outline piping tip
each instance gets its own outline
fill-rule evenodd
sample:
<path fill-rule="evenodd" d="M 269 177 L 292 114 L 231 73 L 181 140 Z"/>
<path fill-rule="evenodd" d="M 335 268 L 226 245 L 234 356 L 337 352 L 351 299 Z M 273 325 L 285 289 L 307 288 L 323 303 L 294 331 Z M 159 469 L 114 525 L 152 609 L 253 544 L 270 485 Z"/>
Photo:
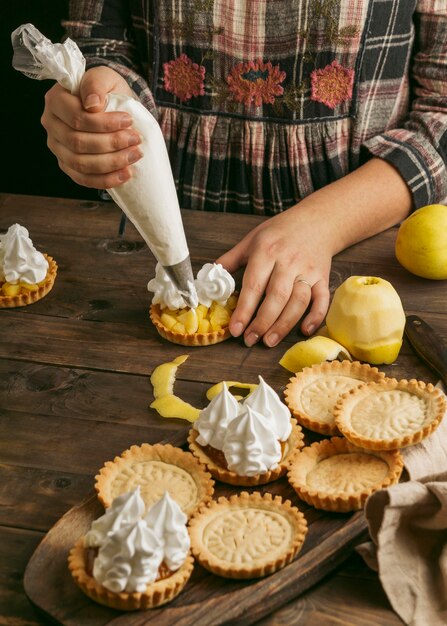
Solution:
<path fill-rule="evenodd" d="M 163 266 L 163 268 L 169 276 L 190 308 L 197 308 L 198 304 L 198 299 L 194 281 L 193 273 L 189 254 L 184 260 L 174 265 L 168 266 Z"/>

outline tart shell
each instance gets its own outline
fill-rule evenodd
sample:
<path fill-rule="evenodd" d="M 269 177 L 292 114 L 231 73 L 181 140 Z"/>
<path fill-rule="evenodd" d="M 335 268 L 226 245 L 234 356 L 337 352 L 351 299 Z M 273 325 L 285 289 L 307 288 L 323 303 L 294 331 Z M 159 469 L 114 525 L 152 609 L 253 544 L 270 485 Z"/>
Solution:
<path fill-rule="evenodd" d="M 351 362 L 347 360 L 339 361 L 327 362 L 310 367 L 306 367 L 300 372 L 291 378 L 284 391 L 285 401 L 293 415 L 301 425 L 310 430 L 325 435 L 340 435 L 339 430 L 335 422 L 335 418 L 330 421 L 319 420 L 308 414 L 302 402 L 301 395 L 304 389 L 311 383 L 326 378 L 330 381 L 330 376 L 338 376 L 356 379 L 361 384 L 383 380 L 385 378 L 385 374 L 376 368 L 364 363 L 356 361 Z M 323 389 L 320 396 L 320 398 L 323 393 Z"/>
<path fill-rule="evenodd" d="M 170 330 L 162 324 L 161 319 L 162 311 L 159 304 L 151 304 L 149 311 L 150 319 L 156 328 L 160 336 L 173 343 L 191 347 L 213 345 L 221 342 L 231 337 L 229 326 L 224 327 L 220 330 L 213 331 L 208 333 L 197 333 L 183 334 Z"/>
<path fill-rule="evenodd" d="M 418 443 L 431 434 L 439 425 L 446 411 L 446 400 L 442 391 L 432 385 L 414 379 L 408 380 L 386 379 L 378 383 L 369 383 L 342 395 L 335 406 L 334 413 L 337 426 L 344 436 L 356 445 L 373 450 L 392 450 L 409 446 Z M 380 420 L 382 431 L 379 438 L 376 433 L 380 426 L 376 427 L 375 435 L 370 437 L 374 424 L 374 415 Z M 420 428 L 416 429 L 410 425 L 412 420 L 421 421 Z M 401 428 L 402 435 L 395 434 Z M 363 425 L 358 424 L 361 418 Z M 363 413 L 362 419 L 359 413 Z"/>
<path fill-rule="evenodd" d="M 20 293 L 14 296 L 10 296 L 4 295 L 0 290 L 0 308 L 8 308 L 26 306 L 38 301 L 50 292 L 53 287 L 56 278 L 58 266 L 55 260 L 50 256 L 44 253 L 43 255 L 47 260 L 49 265 L 45 279 L 38 286 L 37 290 L 33 291 L 26 290 L 26 293 Z"/>
<path fill-rule="evenodd" d="M 190 520 L 191 549 L 196 560 L 206 569 L 219 576 L 235 579 L 246 579 L 257 578 L 272 574 L 292 561 L 302 547 L 307 531 L 307 524 L 303 514 L 287 500 L 283 501 L 281 497 L 267 494 L 241 492 L 228 498 L 222 497 L 203 506 L 199 510 Z M 248 558 L 224 558 L 218 554 L 223 551 L 225 555 L 228 550 L 243 550 L 245 546 Z M 225 539 L 229 528 L 238 535 L 238 547 L 234 548 L 235 542 L 228 543 Z M 273 534 L 269 535 L 270 527 Z M 258 511 L 259 521 L 256 517 Z"/>
<path fill-rule="evenodd" d="M 288 479 L 299 498 L 318 509 L 336 512 L 347 512 L 362 509 L 366 500 L 373 492 L 398 482 L 403 469 L 403 460 L 398 450 L 379 452 L 358 448 L 343 437 L 334 437 L 313 444 L 296 453 L 289 464 Z M 330 458 L 334 459 L 333 463 L 326 469 L 320 482 L 319 488 L 309 484 L 309 477 L 318 465 Z M 371 477 L 370 462 L 374 462 L 382 467 L 385 463 L 388 467 L 387 475 L 380 477 L 375 482 Z M 350 489 L 343 492 L 332 487 L 334 480 L 352 485 L 353 480 L 359 481 L 357 490 Z M 352 454 L 352 462 L 347 464 L 343 470 L 340 464 L 337 469 L 337 457 L 345 459 Z M 366 477 L 366 481 L 362 481 L 362 472 Z M 329 488 L 325 487 L 325 481 L 329 483 Z"/>
<path fill-rule="evenodd" d="M 213 477 L 221 482 L 237 486 L 253 486 L 266 484 L 274 481 L 286 474 L 289 461 L 296 450 L 304 446 L 303 440 L 304 436 L 301 428 L 297 423 L 295 419 L 291 418 L 292 430 L 287 441 L 283 456 L 277 468 L 264 473 L 252 476 L 242 476 L 233 471 L 218 465 L 206 452 L 203 447 L 196 442 L 199 432 L 193 428 L 189 430 L 188 441 L 189 447 L 191 451 L 200 463 L 204 465 Z"/>
<path fill-rule="evenodd" d="M 96 602 L 109 607 L 123 611 L 143 610 L 160 606 L 174 599 L 182 590 L 192 574 L 194 561 L 190 553 L 180 568 L 169 576 L 149 584 L 144 592 L 137 592 L 133 593 L 125 592 L 115 593 L 105 588 L 87 573 L 85 554 L 84 540 L 82 536 L 70 551 L 68 558 L 68 566 L 75 582 L 86 595 Z"/>
<path fill-rule="evenodd" d="M 211 499 L 214 491 L 214 482 L 204 466 L 190 453 L 169 444 L 143 444 L 139 446 L 133 446 L 111 461 L 107 461 L 96 476 L 95 488 L 99 499 L 105 508 L 111 505 L 115 497 L 131 490 L 139 484 L 141 489 L 141 495 L 147 507 L 154 503 L 167 490 L 188 517 L 202 504 Z M 115 481 L 120 482 L 120 487 L 113 486 Z"/>

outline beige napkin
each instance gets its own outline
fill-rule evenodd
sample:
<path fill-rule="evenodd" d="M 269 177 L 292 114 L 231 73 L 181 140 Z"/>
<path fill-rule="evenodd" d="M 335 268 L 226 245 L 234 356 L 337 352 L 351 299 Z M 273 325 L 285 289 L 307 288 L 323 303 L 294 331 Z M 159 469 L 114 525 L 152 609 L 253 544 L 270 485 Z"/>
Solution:
<path fill-rule="evenodd" d="M 365 512 L 372 542 L 360 545 L 357 549 L 369 566 L 377 571 L 383 587 L 394 610 L 408 626 L 447 626 L 447 414 L 437 430 L 423 442 L 402 451 L 409 480 L 376 492 L 366 501 Z"/>

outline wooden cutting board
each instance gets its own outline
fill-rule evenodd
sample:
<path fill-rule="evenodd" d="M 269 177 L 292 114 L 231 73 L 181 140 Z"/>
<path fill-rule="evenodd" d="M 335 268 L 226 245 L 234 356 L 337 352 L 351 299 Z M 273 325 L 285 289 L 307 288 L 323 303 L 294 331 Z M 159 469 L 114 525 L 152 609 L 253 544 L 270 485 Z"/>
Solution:
<path fill-rule="evenodd" d="M 60 624 L 67 626 L 136 626 L 151 624 L 158 626 L 209 626 L 252 624 L 302 593 L 329 573 L 348 557 L 355 545 L 366 537 L 367 527 L 363 512 L 340 514 L 318 511 L 299 500 L 285 477 L 275 482 L 249 491 L 269 492 L 290 500 L 305 513 L 309 528 L 302 550 L 293 562 L 271 576 L 251 581 L 235 581 L 217 577 L 196 564 L 192 577 L 181 594 L 165 607 L 142 612 L 124 613 L 104 607 L 92 601 L 80 591 L 71 578 L 67 565 L 68 552 L 79 537 L 86 533 L 94 519 L 103 514 L 103 509 L 94 492 L 86 501 L 69 510 L 50 530 L 36 549 L 26 568 L 24 579 L 25 592 L 33 604 L 48 617 Z M 216 483 L 214 498 L 244 490 Z M 173 445 L 184 445 L 188 431 L 184 430 L 168 438 Z"/>

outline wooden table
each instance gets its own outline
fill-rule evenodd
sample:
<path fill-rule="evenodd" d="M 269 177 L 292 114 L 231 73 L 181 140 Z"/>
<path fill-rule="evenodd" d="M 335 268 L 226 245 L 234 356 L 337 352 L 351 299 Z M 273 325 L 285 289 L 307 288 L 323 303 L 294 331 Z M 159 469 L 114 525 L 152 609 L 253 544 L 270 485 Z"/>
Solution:
<path fill-rule="evenodd" d="M 23 590 L 22 578 L 27 562 L 44 535 L 66 511 L 92 492 L 93 477 L 102 464 L 135 443 L 160 441 L 186 426 L 184 420 L 164 420 L 147 407 L 152 399 L 149 375 L 156 365 L 188 351 L 190 358 L 178 371 L 175 393 L 196 406 L 205 406 L 205 389 L 221 379 L 255 382 L 260 372 L 274 388 L 283 388 L 289 376 L 277 363 L 288 346 L 302 338 L 295 329 L 279 346 L 270 350 L 259 344 L 248 350 L 241 340 L 230 340 L 214 347 L 185 350 L 161 340 L 148 320 L 149 295 L 145 285 L 154 272 L 155 260 L 132 226 L 128 226 L 123 240 L 116 238 L 121 212 L 110 203 L 0 194 L 0 233 L 16 222 L 27 227 L 37 248 L 54 256 L 60 268 L 53 292 L 30 307 L 0 311 L 0 625 L 25 626 L 47 623 L 29 603 Z M 392 626 L 402 623 L 390 606 L 377 578 L 356 554 L 347 554 L 343 565 L 309 591 L 257 622 L 263 625 L 313 625 Z M 331 276 L 331 291 L 350 275 L 378 275 L 392 282 L 400 294 L 406 313 L 421 314 L 447 341 L 447 281 L 427 281 L 408 274 L 394 259 L 395 228 L 342 252 L 334 261 Z M 255 216 L 185 212 L 184 221 L 195 271 L 236 243 L 243 235 L 262 220 Z M 420 363 L 406 343 L 394 365 L 381 368 L 389 375 L 435 382 L 437 377 Z"/>

